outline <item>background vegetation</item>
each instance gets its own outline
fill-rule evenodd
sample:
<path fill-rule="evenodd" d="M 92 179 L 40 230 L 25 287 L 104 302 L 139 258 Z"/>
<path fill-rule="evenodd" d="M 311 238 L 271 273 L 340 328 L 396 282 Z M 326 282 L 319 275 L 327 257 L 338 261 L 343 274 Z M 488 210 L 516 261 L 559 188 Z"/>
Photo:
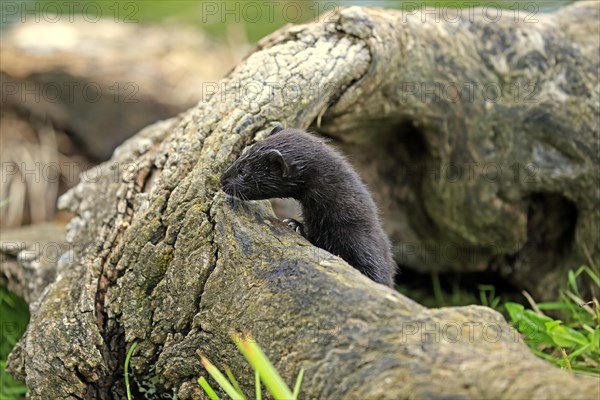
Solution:
<path fill-rule="evenodd" d="M 314 21 L 318 15 L 343 7 L 355 5 L 395 9 L 407 9 L 415 6 L 424 6 L 458 8 L 464 7 L 471 8 L 476 5 L 482 7 L 489 6 L 491 16 L 496 7 L 502 7 L 509 10 L 519 10 L 519 15 L 522 19 L 530 13 L 547 12 L 576 0 L 434 0 L 356 0 L 352 1 L 344 0 L 327 1 L 283 0 L 274 1 L 273 12 L 269 12 L 264 0 L 126 0 L 122 1 L 106 0 L 83 0 L 75 2 L 64 2 L 52 0 L 26 1 L 26 9 L 32 12 L 39 9 L 43 15 L 58 11 L 63 15 L 86 15 L 93 19 L 98 14 L 104 17 L 132 23 L 182 23 L 197 26 L 217 37 L 227 37 L 234 40 L 242 39 L 252 43 L 288 23 L 296 24 Z M 5 25 L 19 22 L 19 14 L 2 17 L 1 25 Z"/>

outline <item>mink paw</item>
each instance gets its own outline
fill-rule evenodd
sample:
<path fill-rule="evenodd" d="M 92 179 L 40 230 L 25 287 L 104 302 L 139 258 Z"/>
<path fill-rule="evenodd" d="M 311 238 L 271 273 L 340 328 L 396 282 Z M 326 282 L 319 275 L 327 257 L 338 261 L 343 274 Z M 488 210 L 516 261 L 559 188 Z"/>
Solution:
<path fill-rule="evenodd" d="M 293 219 L 284 219 L 283 222 L 287 224 L 290 228 L 301 235 L 301 236 L 306 237 L 304 228 L 303 224 Z"/>

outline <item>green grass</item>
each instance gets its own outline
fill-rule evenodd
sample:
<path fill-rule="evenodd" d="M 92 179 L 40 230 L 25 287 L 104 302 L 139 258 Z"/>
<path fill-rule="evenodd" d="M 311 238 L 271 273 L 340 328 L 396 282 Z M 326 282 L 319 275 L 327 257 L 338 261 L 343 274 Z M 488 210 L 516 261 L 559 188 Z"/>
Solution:
<path fill-rule="evenodd" d="M 508 302 L 504 306 L 509 315 L 511 323 L 523 334 L 526 343 L 536 355 L 563 368 L 593 374 L 600 374 L 600 304 L 595 296 L 587 297 L 583 295 L 578 284 L 578 278 L 587 276 L 592 282 L 591 293 L 598 293 L 600 289 L 600 278 L 592 269 L 586 266 L 582 266 L 576 271 L 569 271 L 567 285 L 560 293 L 560 299 L 554 302 L 537 303 L 527 294 L 532 309 L 527 309 L 521 304 Z M 561 319 L 555 319 L 547 315 L 547 313 L 559 315 Z"/>
<path fill-rule="evenodd" d="M 263 383 L 267 390 L 275 400 L 297 400 L 299 393 L 304 371 L 302 368 L 297 377 L 293 391 L 290 389 L 261 349 L 254 340 L 246 335 L 242 337 L 234 337 L 233 339 L 240 351 L 255 371 L 255 399 L 262 400 L 262 392 L 261 383 Z M 228 368 L 225 369 L 227 377 L 213 364 L 205 357 L 199 353 L 202 364 L 206 370 L 224 392 L 233 400 L 247 400 L 246 396 L 242 391 L 236 379 Z M 198 381 L 199 384 L 211 400 L 218 400 L 218 396 L 205 377 L 200 377 Z"/>
<path fill-rule="evenodd" d="M 513 326 L 522 333 L 526 343 L 536 355 L 560 367 L 586 373 L 600 375 L 600 306 L 598 300 L 600 289 L 600 278 L 596 267 L 583 266 L 575 271 L 569 271 L 557 300 L 552 302 L 538 303 L 526 292 L 519 293 L 504 284 L 497 285 L 473 283 L 473 278 L 467 278 L 466 274 L 446 275 L 442 276 L 436 273 L 414 275 L 410 285 L 402 285 L 397 289 L 402 293 L 428 307 L 442 307 L 478 304 L 493 308 L 502 313 Z M 494 282 L 489 276 L 479 281 Z M 583 282 L 589 282 L 584 291 L 581 286 Z"/>
<path fill-rule="evenodd" d="M 480 276 L 467 273 L 450 273 L 440 274 L 436 272 L 426 273 L 417 273 L 404 270 L 403 274 L 404 278 L 396 288 L 401 293 L 423 305 L 430 308 L 461 306 L 476 304 L 487 306 L 503 312 L 501 305 L 503 301 L 522 299 L 521 294 L 514 288 L 503 282 L 499 284 L 497 279 L 491 275 Z"/>
<path fill-rule="evenodd" d="M 492 285 L 480 285 L 478 286 L 480 293 L 480 301 L 481 305 L 489 307 L 494 309 L 498 309 L 499 303 L 500 305 L 501 298 L 496 296 L 496 288 Z"/>
<path fill-rule="evenodd" d="M 137 342 L 134 342 L 131 346 L 126 356 L 124 363 L 124 375 L 126 388 L 127 398 L 128 400 L 132 400 L 130 385 L 129 380 L 129 366 L 130 360 L 137 346 Z"/>
<path fill-rule="evenodd" d="M 275 2 L 245 2 L 201 0 L 197 1 L 181 0 L 161 1 L 133 0 L 124 2 L 104 1 L 57 2 L 53 0 L 38 0 L 29 5 L 27 9 L 35 10 L 35 5 L 47 15 L 48 10 L 60 9 L 60 15 L 67 15 L 70 11 L 76 15 L 94 19 L 98 16 L 110 20 L 132 24 L 169 22 L 178 24 L 183 23 L 199 27 L 216 37 L 227 37 L 238 38 L 240 34 L 242 38 L 252 43 L 288 23 L 299 24 L 315 21 L 318 15 L 322 15 L 345 6 L 359 5 L 392 9 L 403 9 L 411 10 L 422 5 L 453 8 L 470 7 L 488 7 L 489 18 L 494 18 L 498 7 L 510 10 L 505 12 L 521 21 L 527 17 L 536 18 L 542 10 L 553 9 L 573 2 L 573 0 L 482 0 L 474 2 L 467 0 L 423 0 L 407 2 L 402 0 L 340 1 L 300 1 L 290 0 Z M 470 14 L 464 14 L 463 18 L 468 19 Z M 447 14 L 452 18 L 454 13 Z M 17 18 L 11 14 L 9 18 Z M 88 3 L 93 3 L 91 8 Z"/>
<path fill-rule="evenodd" d="M 24 301 L 18 297 L 7 291 L 5 287 L 0 286 L 0 400 L 9 400 L 24 399 L 27 389 L 23 383 L 15 380 L 5 371 L 7 356 L 24 332 L 29 319 L 28 307 Z"/>

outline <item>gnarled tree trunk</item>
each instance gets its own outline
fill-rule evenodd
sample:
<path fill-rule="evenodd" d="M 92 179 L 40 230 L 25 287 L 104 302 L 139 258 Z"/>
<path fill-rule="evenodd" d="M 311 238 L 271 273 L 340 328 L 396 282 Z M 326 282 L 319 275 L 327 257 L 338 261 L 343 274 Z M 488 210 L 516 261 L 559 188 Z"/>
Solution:
<path fill-rule="evenodd" d="M 274 217 L 268 202 L 230 203 L 219 189 L 218 175 L 246 148 L 276 125 L 310 127 L 334 137 L 348 150 L 365 148 L 365 154 L 379 159 L 354 157 L 358 165 L 370 163 L 372 174 L 364 174 L 382 203 L 387 227 L 393 233 L 411 234 L 400 240 L 420 247 L 437 239 L 471 251 L 473 269 L 505 256 L 524 264 L 537 210 L 531 200 L 537 195 L 541 204 L 554 201 L 576 209 L 578 222 L 556 238 L 541 238 L 548 245 L 571 238 L 558 263 L 581 259 L 583 243 L 594 257 L 598 255 L 598 213 L 593 185 L 598 173 L 597 101 L 598 38 L 591 35 L 598 20 L 599 4 L 585 1 L 550 15 L 540 15 L 538 24 L 516 24 L 507 16 L 492 24 L 480 17 L 458 23 L 421 21 L 421 16 L 352 7 L 330 16 L 325 22 L 286 28 L 264 39 L 253 53 L 220 83 L 220 90 L 185 114 L 150 126 L 123 145 L 101 169 L 102 179 L 81 183 L 62 198 L 62 205 L 76 213 L 66 235 L 75 246 L 61 260 L 56 280 L 40 297 L 26 334 L 11 355 L 10 369 L 26 381 L 32 398 L 123 398 L 122 363 L 133 341 L 139 344 L 132 360 L 138 391 L 151 387 L 166 398 L 176 392 L 181 399 L 201 398 L 196 380 L 203 372 L 195 351 L 200 350 L 219 365 L 228 365 L 247 390 L 254 378 L 228 334 L 243 331 L 254 336 L 289 383 L 301 366 L 306 369 L 301 398 L 397 399 L 402 398 L 590 398 L 599 396 L 598 380 L 559 370 L 534 356 L 498 313 L 483 307 L 426 309 L 391 289 L 375 284 L 338 258 L 312 246 Z M 427 100 L 420 82 L 494 83 L 500 88 L 536 81 L 535 104 L 513 94 L 491 102 L 484 91 L 474 90 L 470 98 Z M 541 165 L 533 182 L 506 176 L 484 180 L 482 165 L 512 163 Z M 450 164 L 473 165 L 475 179 L 452 181 L 439 176 L 440 167 Z M 376 186 L 375 176 L 394 176 L 402 166 L 416 169 L 409 174 L 397 175 L 395 185 Z M 430 262 L 429 258 L 411 255 L 405 263 Z M 397 256 L 413 254 L 400 247 Z"/>

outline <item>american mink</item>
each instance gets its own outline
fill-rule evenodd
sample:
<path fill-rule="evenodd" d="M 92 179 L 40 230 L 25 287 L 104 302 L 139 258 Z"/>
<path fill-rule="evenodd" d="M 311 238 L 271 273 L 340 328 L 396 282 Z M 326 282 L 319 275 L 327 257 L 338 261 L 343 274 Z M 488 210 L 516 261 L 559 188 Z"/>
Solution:
<path fill-rule="evenodd" d="M 376 206 L 367 188 L 347 160 L 336 150 L 325 144 L 323 140 L 301 129 L 285 129 L 278 127 L 273 130 L 266 139 L 256 144 L 229 167 L 221 176 L 220 183 L 225 193 L 243 200 L 256 200 L 274 198 L 295 198 L 301 205 L 305 226 L 294 220 L 286 220 L 289 226 L 305 237 L 314 245 L 342 258 L 362 273 L 376 282 L 393 287 L 396 266 L 391 253 L 389 240 L 384 231 L 379 220 Z"/>

